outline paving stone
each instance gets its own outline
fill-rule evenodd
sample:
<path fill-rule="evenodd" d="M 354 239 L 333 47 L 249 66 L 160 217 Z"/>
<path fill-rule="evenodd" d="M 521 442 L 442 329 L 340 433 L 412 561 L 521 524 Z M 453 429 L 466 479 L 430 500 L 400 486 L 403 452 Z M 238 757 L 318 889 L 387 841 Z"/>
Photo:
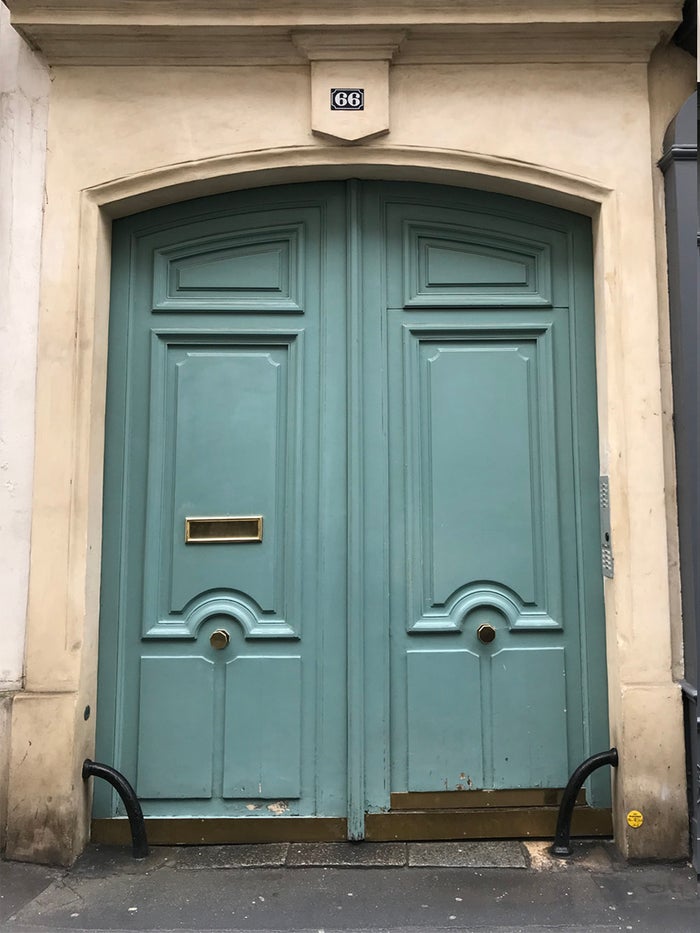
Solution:
<path fill-rule="evenodd" d="M 354 867 L 401 867 L 406 865 L 406 843 L 369 843 L 365 842 L 356 844 L 350 843 L 300 843 L 291 845 L 287 859 L 287 865 L 295 867 L 313 866 Z"/>
<path fill-rule="evenodd" d="M 196 870 L 237 868 L 276 867 L 285 865 L 289 843 L 273 843 L 271 844 L 235 844 L 218 846 L 182 847 L 178 850 L 174 866 L 178 870 Z"/>
<path fill-rule="evenodd" d="M 572 855 L 564 858 L 554 856 L 551 852 L 552 840 L 527 840 L 522 843 L 529 857 L 529 866 L 532 870 L 547 872 L 570 872 L 582 869 L 599 872 L 610 872 L 624 863 L 621 856 L 612 842 L 575 839 L 572 845 Z"/>
<path fill-rule="evenodd" d="M 39 894 L 65 875 L 65 871 L 42 866 L 17 862 L 7 862 L 0 859 L 0 924 L 22 906 L 38 896 Z"/>
<path fill-rule="evenodd" d="M 178 847 L 151 846 L 148 856 L 144 859 L 133 858 L 131 845 L 111 846 L 100 844 L 92 844 L 85 850 L 71 869 L 71 876 L 85 876 L 97 878 L 106 878 L 117 873 L 137 875 L 176 863 Z"/>
<path fill-rule="evenodd" d="M 522 845 L 516 841 L 467 841 L 459 842 L 408 843 L 408 865 L 412 867 L 454 867 L 477 868 L 528 868 L 527 862 Z"/>

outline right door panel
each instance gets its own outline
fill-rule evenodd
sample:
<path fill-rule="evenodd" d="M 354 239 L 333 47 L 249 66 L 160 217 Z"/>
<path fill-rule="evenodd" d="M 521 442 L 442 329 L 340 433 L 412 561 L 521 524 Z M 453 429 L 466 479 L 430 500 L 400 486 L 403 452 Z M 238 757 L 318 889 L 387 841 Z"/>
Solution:
<path fill-rule="evenodd" d="M 604 670 L 587 670 L 586 645 L 602 632 L 602 591 L 597 553 L 597 460 L 592 306 L 576 283 L 590 257 L 585 241 L 586 220 L 568 215 L 580 234 L 575 251 L 570 232 L 535 207 L 531 223 L 505 198 L 497 208 L 484 209 L 484 195 L 458 192 L 424 201 L 406 189 L 384 199 L 382 215 L 386 230 L 386 314 L 388 395 L 391 657 L 391 793 L 564 787 L 570 773 L 597 740 L 588 690 L 591 675 L 604 684 Z"/>

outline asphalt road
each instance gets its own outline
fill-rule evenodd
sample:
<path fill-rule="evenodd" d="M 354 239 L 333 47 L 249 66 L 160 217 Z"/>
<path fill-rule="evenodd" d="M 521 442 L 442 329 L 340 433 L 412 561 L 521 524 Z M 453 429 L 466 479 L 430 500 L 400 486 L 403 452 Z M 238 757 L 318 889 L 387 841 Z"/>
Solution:
<path fill-rule="evenodd" d="M 241 933 L 467 933 L 611 933 L 700 933 L 700 904 L 697 875 L 686 863 L 630 865 L 621 860 L 609 844 L 578 842 L 574 859 L 564 863 L 549 858 L 544 844 L 508 842 L 479 844 L 452 843 L 429 846 L 236 846 L 201 848 L 158 847 L 141 863 L 130 858 L 127 850 L 92 846 L 70 871 L 6 862 L 0 863 L 0 928 L 11 933 L 46 933 L 50 931 L 160 931 L 235 931 Z"/>

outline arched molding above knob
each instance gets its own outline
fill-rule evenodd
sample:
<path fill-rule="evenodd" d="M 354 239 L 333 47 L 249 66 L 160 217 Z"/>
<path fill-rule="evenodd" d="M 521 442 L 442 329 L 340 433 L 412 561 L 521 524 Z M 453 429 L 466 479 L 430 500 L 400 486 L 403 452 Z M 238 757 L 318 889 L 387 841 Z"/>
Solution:
<path fill-rule="evenodd" d="M 205 592 L 192 600 L 177 617 L 171 617 L 174 621 L 160 620 L 143 635 L 147 638 L 178 637 L 185 638 L 196 638 L 202 625 L 212 618 L 224 616 L 239 625 L 245 639 L 288 638 L 299 638 L 298 634 L 286 621 L 264 613 L 254 600 L 242 593 L 232 590 L 219 590 Z"/>
<path fill-rule="evenodd" d="M 408 628 L 412 632 L 445 632 L 464 631 L 469 622 L 470 615 L 476 610 L 485 608 L 495 610 L 504 617 L 510 630 L 561 629 L 562 625 L 542 608 L 523 602 L 512 590 L 492 582 L 479 582 L 459 589 L 453 593 L 442 607 L 436 607 L 425 613 Z"/>

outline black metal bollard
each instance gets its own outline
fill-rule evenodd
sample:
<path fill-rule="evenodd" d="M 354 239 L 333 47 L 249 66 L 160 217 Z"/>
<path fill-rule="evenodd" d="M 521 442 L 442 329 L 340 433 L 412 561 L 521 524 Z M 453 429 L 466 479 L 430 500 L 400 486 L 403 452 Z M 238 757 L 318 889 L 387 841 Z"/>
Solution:
<path fill-rule="evenodd" d="M 571 822 L 576 799 L 583 784 L 592 772 L 605 765 L 618 766 L 618 752 L 614 747 L 609 750 L 592 756 L 587 759 L 575 769 L 568 782 L 563 795 L 558 815 L 555 839 L 550 851 L 554 855 L 560 857 L 569 857 L 572 853 L 570 842 Z"/>
<path fill-rule="evenodd" d="M 142 859 L 147 857 L 149 853 L 145 824 L 141 806 L 133 788 L 125 777 L 115 769 L 107 765 L 85 759 L 82 768 L 82 780 L 87 780 L 90 776 L 103 778 L 114 787 L 119 794 L 124 804 L 128 816 L 132 840 L 132 854 L 135 859 Z"/>

